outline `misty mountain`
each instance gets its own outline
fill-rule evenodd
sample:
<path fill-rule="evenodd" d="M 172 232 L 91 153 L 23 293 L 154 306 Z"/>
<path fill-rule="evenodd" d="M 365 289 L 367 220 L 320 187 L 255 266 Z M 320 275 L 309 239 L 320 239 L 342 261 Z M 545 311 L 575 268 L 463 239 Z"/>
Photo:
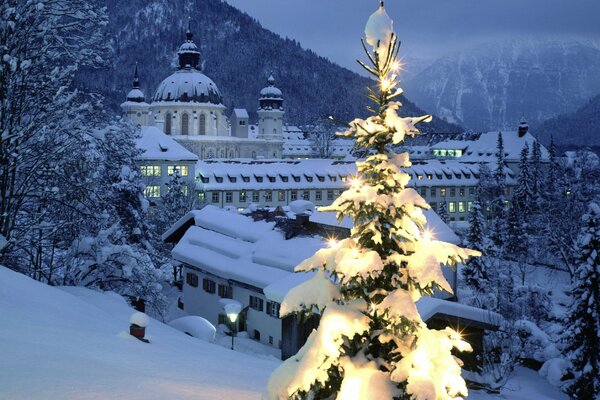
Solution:
<path fill-rule="evenodd" d="M 226 107 L 248 108 L 251 118 L 255 118 L 259 92 L 266 84 L 267 78 L 272 72 L 276 79 L 276 84 L 284 93 L 287 122 L 297 124 L 309 123 L 328 115 L 334 115 L 338 120 L 346 121 L 366 115 L 365 87 L 373 82 L 337 65 L 309 50 L 303 49 L 296 41 L 281 37 L 265 29 L 253 18 L 220 0 L 132 0 L 125 2 L 117 0 L 106 0 L 109 17 L 107 35 L 111 49 L 111 67 L 101 71 L 86 71 L 80 78 L 81 85 L 105 95 L 108 107 L 117 111 L 131 85 L 134 64 L 138 61 L 141 84 L 148 100 L 161 80 L 174 72 L 177 49 L 184 40 L 189 18 L 196 43 L 200 47 L 204 73 L 213 79 L 223 94 Z M 426 131 L 456 132 L 462 129 L 435 118 L 433 122 L 422 126 Z M 405 99 L 403 113 L 407 115 L 427 114 Z"/>
<path fill-rule="evenodd" d="M 554 136 L 556 143 L 564 147 L 583 146 L 587 146 L 591 147 L 600 146 L 600 95 L 589 100 L 589 102 L 574 112 L 549 119 L 533 129 L 538 133 L 543 141 L 548 141 L 551 134 Z"/>
<path fill-rule="evenodd" d="M 480 131 L 515 128 L 522 115 L 533 126 L 549 118 L 573 111 L 584 104 L 590 98 L 600 93 L 600 50 L 594 45 L 573 41 L 561 41 L 511 40 L 513 41 L 489 43 L 466 51 L 458 52 L 439 59 L 404 85 L 417 105 L 465 128 Z"/>

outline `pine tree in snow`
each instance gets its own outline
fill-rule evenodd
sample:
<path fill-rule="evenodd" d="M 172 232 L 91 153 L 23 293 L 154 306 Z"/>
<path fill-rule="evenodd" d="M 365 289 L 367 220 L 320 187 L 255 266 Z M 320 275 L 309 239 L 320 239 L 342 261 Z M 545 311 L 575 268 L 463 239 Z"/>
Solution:
<path fill-rule="evenodd" d="M 529 155 L 529 147 L 527 142 L 522 149 L 520 155 L 518 182 L 515 190 L 513 199 L 516 203 L 518 207 L 523 213 L 521 217 L 528 221 L 531 214 L 532 190 L 532 186 Z"/>
<path fill-rule="evenodd" d="M 440 218 L 443 222 L 447 224 L 450 223 L 450 217 L 448 211 L 448 206 L 446 200 L 442 200 L 439 204 L 439 208 L 437 212 Z"/>
<path fill-rule="evenodd" d="M 572 280 L 572 294 L 573 300 L 565 325 L 567 329 L 564 335 L 564 340 L 568 343 L 566 348 L 567 354 L 572 364 L 575 379 L 569 387 L 568 392 L 576 399 L 600 399 L 600 256 L 600 207 L 595 203 L 591 203 L 587 212 L 582 219 L 583 224 L 578 239 L 578 248 L 579 254 Z"/>
<path fill-rule="evenodd" d="M 272 375 L 269 382 L 269 399 L 405 399 L 412 398 L 435 400 L 452 399 L 468 393 L 460 374 L 460 363 L 450 354 L 453 347 L 463 351 L 469 348 L 456 331 L 427 329 L 416 308 L 415 301 L 439 288 L 451 292 L 450 286 L 443 276 L 440 264 L 455 264 L 479 253 L 436 240 L 424 231 L 425 220 L 422 209 L 430 208 L 415 190 L 405 187 L 411 177 L 401 169 L 410 166 L 408 153 L 395 154 L 391 146 L 401 144 L 407 136 L 418 134 L 415 124 L 429 120 L 430 116 L 401 118 L 397 113 L 400 103 L 394 100 L 402 93 L 396 77 L 398 44 L 392 29 L 392 23 L 382 5 L 367 22 L 366 41 L 373 49 L 373 53 L 364 46 L 372 65 L 361 64 L 378 79 L 379 87 L 369 90 L 369 97 L 377 106 L 370 118 L 353 120 L 344 135 L 354 139 L 357 148 L 366 150 L 366 160 L 357 163 L 357 175 L 350 188 L 324 210 L 337 212 L 338 217 L 351 216 L 354 222 L 351 237 L 320 251 L 296 267 L 296 271 L 316 271 L 312 278 L 289 292 L 281 307 L 281 315 L 318 309 L 321 315 L 319 327 L 312 333 L 299 353 L 284 362 Z"/>
<path fill-rule="evenodd" d="M 531 170 L 531 188 L 532 204 L 534 213 L 537 213 L 542 202 L 542 196 L 544 182 L 543 178 L 543 172 L 541 164 L 541 145 L 537 139 L 533 144 L 531 154 L 530 160 Z"/>
<path fill-rule="evenodd" d="M 497 141 L 496 162 L 496 167 L 494 171 L 494 177 L 496 188 L 494 199 L 491 209 L 493 227 L 491 236 L 497 251 L 500 251 L 504 243 L 506 212 L 506 186 L 505 163 L 505 155 L 502 132 L 499 132 Z"/>
<path fill-rule="evenodd" d="M 483 252 L 485 245 L 484 219 L 479 200 L 473 202 L 471 211 L 469 215 L 469 229 L 467 237 L 467 245 L 472 249 Z M 489 283 L 489 279 L 484 261 L 484 257 L 470 258 L 463 270 L 463 276 L 467 285 L 472 288 L 475 292 L 480 293 L 484 292 Z"/>

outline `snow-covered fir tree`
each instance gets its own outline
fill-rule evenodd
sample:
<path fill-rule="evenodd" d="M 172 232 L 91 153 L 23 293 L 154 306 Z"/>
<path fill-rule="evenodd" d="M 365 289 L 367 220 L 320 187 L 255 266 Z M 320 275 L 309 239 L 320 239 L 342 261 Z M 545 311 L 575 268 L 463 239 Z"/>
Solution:
<path fill-rule="evenodd" d="M 444 199 L 439 203 L 439 207 L 437 211 L 440 218 L 443 222 L 447 224 L 450 223 L 450 218 L 448 210 L 448 206 L 446 200 Z"/>
<path fill-rule="evenodd" d="M 568 357 L 571 361 L 575 378 L 568 388 L 568 392 L 576 399 L 600 399 L 600 335 L 600 206 L 596 203 L 590 203 L 587 214 L 583 215 L 581 230 L 577 241 L 579 253 L 572 280 L 572 295 L 573 301 L 565 322 L 567 329 L 563 337 L 567 344 L 566 349 Z"/>
<path fill-rule="evenodd" d="M 297 266 L 296 271 L 315 271 L 314 276 L 288 293 L 281 307 L 281 316 L 318 309 L 321 316 L 319 326 L 310 336 L 298 354 L 285 361 L 272 375 L 269 382 L 269 399 L 412 399 L 433 400 L 452 399 L 467 394 L 466 384 L 460 375 L 460 362 L 450 353 L 453 347 L 465 351 L 470 347 L 453 329 L 430 330 L 419 316 L 415 303 L 422 295 L 431 295 L 435 288 L 453 291 L 443 276 L 440 264 L 457 264 L 478 253 L 436 240 L 424 230 L 425 218 L 422 210 L 430 207 L 416 191 L 406 186 L 411 177 L 401 169 L 410 166 L 408 153 L 394 154 L 391 146 L 401 144 L 406 137 L 418 134 L 415 124 L 429 120 L 430 116 L 401 118 L 397 113 L 401 105 L 396 99 L 403 91 L 398 87 L 397 68 L 398 43 L 382 1 L 381 7 L 369 18 L 366 30 L 366 41 L 373 50 L 365 49 L 371 65 L 360 64 L 377 79 L 378 87 L 369 91 L 368 97 L 375 103 L 370 118 L 353 120 L 344 135 L 355 140 L 355 146 L 368 154 L 364 161 L 357 162 L 357 174 L 350 188 L 325 210 L 337 212 L 338 218 L 351 217 L 354 223 L 350 238 L 332 244 Z"/>
<path fill-rule="evenodd" d="M 485 224 L 484 218 L 479 199 L 479 198 L 473 202 L 469 217 L 469 228 L 466 243 L 469 248 L 482 252 L 486 249 Z M 468 260 L 463 270 L 463 276 L 466 284 L 477 293 L 483 293 L 489 283 L 489 279 L 484 261 L 484 257 L 476 257 Z"/>
<path fill-rule="evenodd" d="M 530 168 L 529 151 L 529 147 L 526 142 L 520 153 L 519 172 L 517 180 L 517 185 L 514 194 L 513 199 L 516 204 L 518 209 L 522 212 L 521 217 L 528 220 L 531 215 L 532 191 L 532 184 Z"/>

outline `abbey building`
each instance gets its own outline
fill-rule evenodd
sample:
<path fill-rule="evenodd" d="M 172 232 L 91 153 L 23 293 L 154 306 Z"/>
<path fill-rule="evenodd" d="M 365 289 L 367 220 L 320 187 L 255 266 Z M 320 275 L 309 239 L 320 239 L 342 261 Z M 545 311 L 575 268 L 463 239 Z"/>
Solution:
<path fill-rule="evenodd" d="M 222 95 L 218 87 L 209 77 L 201 72 L 201 53 L 193 40 L 193 34 L 188 27 L 185 41 L 179 48 L 177 70 L 161 82 L 148 103 L 141 88 L 136 66 L 132 88 L 128 94 L 125 102 L 121 104 L 123 115 L 135 125 L 143 127 L 154 127 L 165 134 L 170 136 L 200 159 L 267 158 L 281 158 L 283 147 L 283 98 L 281 90 L 276 87 L 274 78 L 270 75 L 267 85 L 260 93 L 258 111 L 258 131 L 249 136 L 249 117 L 246 109 L 234 109 L 228 119 Z"/>

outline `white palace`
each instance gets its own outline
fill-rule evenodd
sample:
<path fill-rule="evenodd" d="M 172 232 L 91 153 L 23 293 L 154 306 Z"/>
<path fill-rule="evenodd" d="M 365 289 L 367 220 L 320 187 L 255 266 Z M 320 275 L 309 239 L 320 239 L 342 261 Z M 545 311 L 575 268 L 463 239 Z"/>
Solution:
<path fill-rule="evenodd" d="M 283 143 L 283 119 L 284 113 L 282 91 L 274 86 L 275 81 L 273 77 L 269 77 L 267 86 L 260 91 L 258 112 L 258 131 L 249 137 L 249 117 L 246 109 L 234 109 L 229 119 L 225 114 L 226 109 L 221 92 L 215 83 L 201 71 L 201 56 L 198 48 L 192 39 L 193 35 L 189 27 L 185 41 L 178 50 L 179 61 L 177 70 L 161 82 L 149 104 L 141 88 L 136 66 L 132 88 L 128 94 L 125 102 L 121 104 L 123 116 L 138 127 L 153 127 L 176 140 L 200 159 L 267 158 L 281 158 Z"/>

